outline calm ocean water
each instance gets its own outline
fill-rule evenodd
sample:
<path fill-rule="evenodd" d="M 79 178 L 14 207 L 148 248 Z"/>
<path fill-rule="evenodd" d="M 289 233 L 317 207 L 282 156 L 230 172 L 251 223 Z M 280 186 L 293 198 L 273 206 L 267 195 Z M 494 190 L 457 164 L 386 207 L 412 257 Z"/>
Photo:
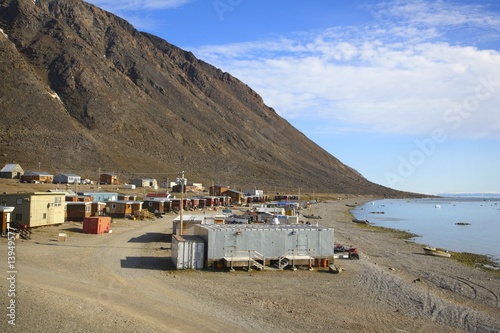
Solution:
<path fill-rule="evenodd" d="M 374 225 L 407 231 L 419 235 L 414 240 L 419 243 L 458 252 L 467 252 L 491 256 L 495 261 L 500 262 L 500 196 L 486 198 L 456 197 L 425 199 L 389 199 L 373 201 L 357 207 L 352 212 L 355 218 L 368 221 Z M 455 225 L 461 222 L 470 223 L 469 225 Z"/>

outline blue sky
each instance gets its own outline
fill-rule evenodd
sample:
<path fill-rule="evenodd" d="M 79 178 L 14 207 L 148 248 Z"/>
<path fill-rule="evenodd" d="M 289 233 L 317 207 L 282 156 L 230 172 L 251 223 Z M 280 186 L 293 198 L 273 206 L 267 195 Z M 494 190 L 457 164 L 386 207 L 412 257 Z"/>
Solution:
<path fill-rule="evenodd" d="M 91 0 L 89 2 L 123 17 L 141 31 L 147 31 L 193 53 L 199 58 L 239 78 L 262 96 L 265 102 L 313 141 L 373 182 L 401 190 L 432 194 L 446 192 L 500 192 L 500 1 L 493 0 L 471 1 L 450 0 L 442 1 L 380 1 L 360 0 L 342 1 L 320 0 L 316 1 L 212 0 Z"/>

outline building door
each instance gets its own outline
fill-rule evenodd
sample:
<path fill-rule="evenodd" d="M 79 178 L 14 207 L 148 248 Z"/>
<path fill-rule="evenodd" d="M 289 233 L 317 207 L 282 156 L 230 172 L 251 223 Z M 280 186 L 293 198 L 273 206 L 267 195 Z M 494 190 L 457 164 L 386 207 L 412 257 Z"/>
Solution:
<path fill-rule="evenodd" d="M 309 234 L 305 233 L 298 232 L 297 234 L 296 251 L 300 253 L 300 254 L 304 254 L 308 253 L 309 246 L 308 235 Z"/>

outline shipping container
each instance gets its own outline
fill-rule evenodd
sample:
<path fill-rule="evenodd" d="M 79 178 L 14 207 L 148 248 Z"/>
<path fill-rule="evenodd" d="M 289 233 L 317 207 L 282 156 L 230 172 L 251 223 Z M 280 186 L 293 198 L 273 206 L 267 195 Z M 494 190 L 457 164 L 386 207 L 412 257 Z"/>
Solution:
<path fill-rule="evenodd" d="M 111 227 L 111 217 L 107 216 L 91 216 L 93 217 L 88 217 L 84 218 L 83 223 L 83 233 L 92 234 L 101 234 L 107 232 L 109 232 Z"/>
<path fill-rule="evenodd" d="M 204 249 L 205 249 L 203 240 L 201 238 L 194 236 L 186 236 L 172 235 L 172 253 L 171 257 L 174 265 L 177 269 L 202 269 L 204 265 Z"/>

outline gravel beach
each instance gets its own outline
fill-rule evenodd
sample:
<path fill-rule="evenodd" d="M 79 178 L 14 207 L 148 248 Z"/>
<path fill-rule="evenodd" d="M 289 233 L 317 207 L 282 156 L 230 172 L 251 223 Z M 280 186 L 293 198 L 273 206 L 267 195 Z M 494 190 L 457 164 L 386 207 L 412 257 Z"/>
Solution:
<path fill-rule="evenodd" d="M 321 216 L 320 224 L 335 228 L 335 242 L 358 247 L 361 260 L 335 260 L 345 270 L 340 274 L 331 274 L 325 269 L 306 270 L 226 271 L 174 271 L 170 259 L 172 213 L 154 221 L 113 220 L 112 233 L 100 235 L 82 234 L 82 223 L 68 222 L 61 225 L 35 229 L 31 240 L 16 239 L 15 298 L 8 295 L 12 285 L 5 277 L 0 286 L 0 303 L 4 313 L 0 326 L 2 332 L 291 332 L 500 332 L 500 280 L 499 275 L 469 267 L 450 259 L 424 255 L 421 245 L 397 237 L 392 232 L 362 228 L 352 222 L 346 205 L 370 201 L 370 196 L 319 202 L 303 213 Z M 7 238 L 0 238 L 0 256 L 5 276 L 9 278 L 7 263 Z M 8 324 L 8 305 L 15 299 L 15 325 Z M 60 231 L 69 235 L 66 242 L 57 241 Z"/>

